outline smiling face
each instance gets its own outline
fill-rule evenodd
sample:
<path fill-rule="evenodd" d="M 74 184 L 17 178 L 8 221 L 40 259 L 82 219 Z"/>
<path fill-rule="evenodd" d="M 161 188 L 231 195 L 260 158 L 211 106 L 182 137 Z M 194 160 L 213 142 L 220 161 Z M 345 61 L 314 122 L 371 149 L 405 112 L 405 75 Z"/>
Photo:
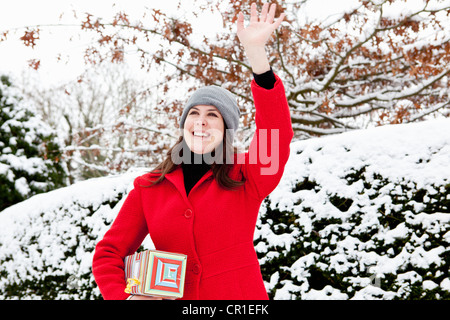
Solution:
<path fill-rule="evenodd" d="M 184 124 L 183 134 L 186 142 L 191 151 L 198 154 L 204 154 L 212 151 L 223 141 L 225 127 L 223 117 L 216 107 L 208 105 L 198 105 L 191 108 L 189 111 Z"/>

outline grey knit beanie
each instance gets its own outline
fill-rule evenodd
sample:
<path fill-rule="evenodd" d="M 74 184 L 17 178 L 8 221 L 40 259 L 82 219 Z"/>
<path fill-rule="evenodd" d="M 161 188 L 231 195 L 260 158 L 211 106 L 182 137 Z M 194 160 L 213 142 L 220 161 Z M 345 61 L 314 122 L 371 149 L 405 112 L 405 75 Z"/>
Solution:
<path fill-rule="evenodd" d="M 224 88 L 217 86 L 208 86 L 197 89 L 189 99 L 184 108 L 180 121 L 180 127 L 182 130 L 188 113 L 191 108 L 197 105 L 211 105 L 216 107 L 221 114 L 225 122 L 227 129 L 233 130 L 233 134 L 238 129 L 240 113 L 236 100 L 233 94 Z"/>

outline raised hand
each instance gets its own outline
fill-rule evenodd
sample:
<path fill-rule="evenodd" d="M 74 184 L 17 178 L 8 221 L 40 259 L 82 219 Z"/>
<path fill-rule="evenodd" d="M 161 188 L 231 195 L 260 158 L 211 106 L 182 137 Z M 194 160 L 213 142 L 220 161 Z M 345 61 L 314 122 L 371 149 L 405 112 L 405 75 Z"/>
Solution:
<path fill-rule="evenodd" d="M 276 4 L 272 4 L 269 11 L 269 4 L 265 3 L 263 6 L 259 18 L 257 11 L 256 4 L 252 2 L 251 9 L 250 24 L 244 28 L 244 16 L 242 12 L 239 12 L 237 23 L 237 35 L 244 48 L 247 57 L 254 73 L 260 74 L 270 70 L 270 66 L 268 60 L 265 50 L 265 45 L 275 30 L 279 27 L 285 16 L 284 12 L 274 23 L 274 19 L 276 8 Z"/>
<path fill-rule="evenodd" d="M 286 15 L 282 13 L 275 23 L 274 19 L 276 8 L 276 4 L 272 4 L 269 11 L 269 4 L 265 3 L 262 8 L 259 18 L 258 17 L 257 8 L 255 3 L 252 3 L 251 8 L 250 24 L 246 27 L 244 27 L 244 16 L 242 12 L 239 12 L 237 23 L 237 35 L 242 45 L 246 48 L 256 46 L 265 46 L 267 41 L 273 33 L 280 25 Z"/>

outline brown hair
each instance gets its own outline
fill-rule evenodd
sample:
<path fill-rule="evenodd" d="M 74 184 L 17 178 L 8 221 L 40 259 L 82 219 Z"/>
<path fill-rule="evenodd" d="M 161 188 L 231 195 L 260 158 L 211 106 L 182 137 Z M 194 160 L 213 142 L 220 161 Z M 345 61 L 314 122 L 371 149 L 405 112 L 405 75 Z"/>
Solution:
<path fill-rule="evenodd" d="M 233 145 L 229 138 L 224 138 L 221 144 L 222 148 L 218 147 L 213 152 L 222 152 L 222 159 L 221 163 L 216 163 L 214 162 L 210 165 L 215 179 L 220 186 L 229 190 L 241 186 L 244 182 L 244 177 L 240 182 L 229 177 L 228 173 L 233 165 L 227 157 L 229 157 L 237 153 L 237 149 Z M 168 151 L 165 159 L 154 169 L 150 172 L 160 174 L 159 178 L 154 180 L 150 186 L 157 184 L 164 180 L 166 174 L 175 170 L 179 166 L 173 162 L 173 153 L 182 153 L 182 148 L 178 148 L 185 143 L 183 136 L 180 136 L 178 140 Z"/>

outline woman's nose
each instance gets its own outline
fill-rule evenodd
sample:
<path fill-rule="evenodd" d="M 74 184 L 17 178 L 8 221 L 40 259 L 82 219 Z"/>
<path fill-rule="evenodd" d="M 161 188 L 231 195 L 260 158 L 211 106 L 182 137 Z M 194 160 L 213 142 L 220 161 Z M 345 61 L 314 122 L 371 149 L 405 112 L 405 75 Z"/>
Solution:
<path fill-rule="evenodd" d="M 206 125 L 206 119 L 203 117 L 201 116 L 197 119 L 196 120 L 194 124 L 196 126 L 202 126 Z"/>

